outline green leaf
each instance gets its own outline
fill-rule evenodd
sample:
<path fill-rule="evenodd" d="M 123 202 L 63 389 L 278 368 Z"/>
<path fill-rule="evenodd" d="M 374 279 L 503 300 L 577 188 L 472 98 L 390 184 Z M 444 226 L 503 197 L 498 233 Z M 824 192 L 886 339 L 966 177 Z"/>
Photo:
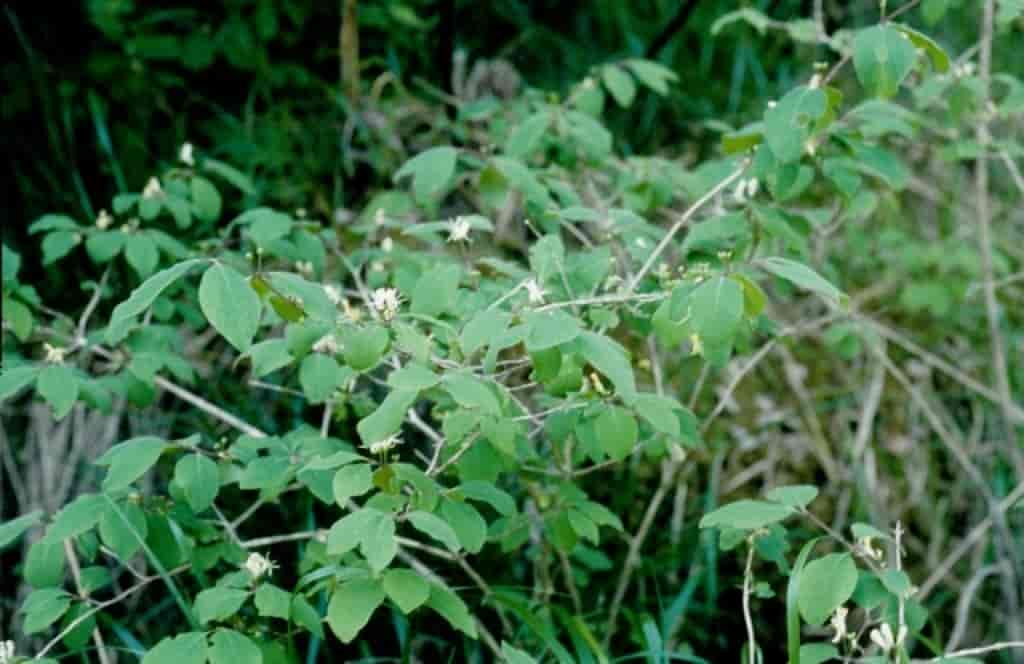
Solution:
<path fill-rule="evenodd" d="M 517 511 L 515 499 L 511 495 L 488 482 L 477 480 L 462 483 L 458 488 L 460 492 L 468 499 L 487 503 L 503 516 L 514 515 Z"/>
<path fill-rule="evenodd" d="M 0 525 L 0 551 L 1 551 L 19 538 L 29 529 L 40 522 L 43 514 L 41 510 L 36 510 L 26 514 L 15 518 Z"/>
<path fill-rule="evenodd" d="M 461 545 L 457 533 L 446 521 L 433 514 L 422 511 L 415 511 L 408 514 L 408 520 L 416 529 L 443 544 L 452 552 L 460 551 Z"/>
<path fill-rule="evenodd" d="M 744 530 L 755 530 L 783 520 L 795 513 L 793 509 L 787 506 L 779 504 L 753 500 L 740 500 L 721 507 L 705 515 L 700 522 L 700 528 L 729 527 Z"/>
<path fill-rule="evenodd" d="M 805 507 L 817 497 L 819 491 L 816 487 L 808 485 L 797 485 L 791 486 L 778 487 L 770 491 L 765 495 L 768 499 L 793 508 L 801 508 Z"/>
<path fill-rule="evenodd" d="M 322 639 L 324 635 L 320 614 L 302 595 L 296 595 L 292 603 L 291 612 L 292 622 L 305 628 L 313 634 Z"/>
<path fill-rule="evenodd" d="M 215 632 L 210 641 L 209 656 L 209 664 L 262 664 L 263 656 L 258 646 L 248 637 L 238 632 L 227 629 L 220 629 Z"/>
<path fill-rule="evenodd" d="M 47 234 L 43 240 L 42 244 L 43 258 L 43 265 L 49 265 L 64 257 L 76 246 L 81 242 L 81 237 L 80 233 L 69 231 L 56 231 Z"/>
<path fill-rule="evenodd" d="M 456 299 L 459 284 L 462 274 L 462 269 L 456 265 L 440 265 L 424 273 L 417 281 L 411 296 L 411 311 L 416 314 L 432 317 L 436 317 L 450 309 Z"/>
<path fill-rule="evenodd" d="M 249 177 L 230 165 L 224 163 L 210 158 L 203 159 L 203 169 L 211 173 L 215 173 L 246 194 L 253 195 L 256 191 Z"/>
<path fill-rule="evenodd" d="M 54 417 L 59 420 L 67 415 L 78 398 L 80 385 L 78 376 L 71 367 L 63 364 L 51 364 L 44 367 L 39 373 L 36 384 L 37 391 L 50 405 L 54 412 Z"/>
<path fill-rule="evenodd" d="M 21 610 L 25 615 L 22 629 L 25 634 L 30 635 L 42 631 L 54 623 L 67 611 L 71 604 L 71 597 L 64 589 L 54 588 L 44 588 L 33 592 L 25 601 Z"/>
<path fill-rule="evenodd" d="M 199 287 L 199 300 L 201 309 L 209 322 L 233 346 L 241 352 L 247 351 L 258 329 L 261 305 L 259 297 L 242 275 L 232 268 L 222 263 L 217 263 L 204 274 Z"/>
<path fill-rule="evenodd" d="M 486 309 L 475 314 L 462 330 L 460 341 L 464 354 L 469 355 L 490 344 L 507 330 L 512 318 L 510 314 L 496 310 Z"/>
<path fill-rule="evenodd" d="M 65 553 L 63 544 L 60 540 L 44 538 L 33 543 L 30 547 L 24 563 L 23 572 L 24 579 L 33 587 L 40 588 L 55 586 L 63 584 L 65 573 Z"/>
<path fill-rule="evenodd" d="M 342 370 L 334 358 L 322 353 L 312 353 L 302 360 L 299 371 L 299 381 L 305 395 L 311 403 L 324 403 L 333 398 L 335 391 L 339 386 L 342 378 Z"/>
<path fill-rule="evenodd" d="M 41 370 L 40 365 L 25 365 L 2 370 L 0 374 L 0 401 L 5 401 L 11 398 L 27 386 L 35 381 Z"/>
<path fill-rule="evenodd" d="M 674 399 L 654 394 L 643 394 L 638 396 L 636 400 L 632 405 L 639 415 L 649 422 L 656 430 L 673 438 L 678 438 L 681 432 L 679 420 L 675 411 L 682 408 Z"/>
<path fill-rule="evenodd" d="M 641 83 L 662 96 L 669 93 L 668 84 L 678 80 L 677 74 L 666 66 L 654 61 L 642 59 L 631 59 L 624 62 Z"/>
<path fill-rule="evenodd" d="M 382 587 L 387 595 L 400 609 L 404 613 L 408 614 L 426 602 L 430 594 L 430 585 L 415 571 L 408 569 L 393 569 L 384 573 L 381 580 Z"/>
<path fill-rule="evenodd" d="M 175 465 L 174 480 L 181 488 L 189 505 L 196 513 L 200 513 L 209 507 L 218 495 L 220 487 L 220 473 L 216 463 L 202 454 L 194 453 L 182 457 Z"/>
<path fill-rule="evenodd" d="M 337 471 L 333 480 L 333 491 L 335 499 L 342 508 L 347 507 L 349 500 L 354 497 L 363 495 L 373 488 L 372 470 L 368 463 L 357 463 L 344 466 Z"/>
<path fill-rule="evenodd" d="M 219 218 L 222 207 L 222 199 L 216 188 L 207 179 L 194 175 L 191 180 L 191 196 L 197 217 L 206 222 L 213 222 Z"/>
<path fill-rule="evenodd" d="M 343 355 L 346 363 L 356 371 L 365 371 L 376 366 L 387 349 L 390 341 L 390 337 L 387 329 L 378 325 L 370 325 L 365 327 L 351 328 L 344 333 L 342 338 L 344 346 Z"/>
<path fill-rule="evenodd" d="M 385 399 L 375 411 L 360 421 L 357 426 L 358 433 L 366 446 L 382 441 L 399 431 L 409 409 L 413 404 L 418 396 L 417 392 L 396 389 L 391 391 Z"/>
<path fill-rule="evenodd" d="M 930 37 L 906 25 L 900 24 L 892 24 L 895 28 L 908 37 L 915 47 L 919 48 L 925 51 L 931 61 L 933 68 L 940 73 L 944 73 L 948 71 L 950 66 L 950 58 L 943 48 L 935 41 Z"/>
<path fill-rule="evenodd" d="M 392 514 L 375 509 L 364 507 L 343 518 L 334 524 L 328 533 L 327 548 L 330 555 L 339 555 L 350 550 L 358 545 L 363 556 L 374 570 L 378 572 L 386 568 L 397 554 L 398 546 L 395 536 L 395 522 Z"/>
<path fill-rule="evenodd" d="M 422 365 L 416 364 L 409 364 L 390 373 L 388 377 L 388 384 L 395 388 L 410 391 L 419 391 L 428 389 L 434 386 L 440 382 L 441 378 L 427 368 Z"/>
<path fill-rule="evenodd" d="M 844 553 L 834 553 L 817 559 L 809 563 L 801 573 L 798 601 L 800 614 L 809 625 L 816 626 L 822 624 L 836 609 L 850 599 L 856 586 L 858 575 L 856 566 L 851 556 Z"/>
<path fill-rule="evenodd" d="M 708 345 L 719 345 L 731 343 L 743 316 L 744 306 L 742 287 L 734 281 L 724 276 L 720 275 L 706 280 L 694 290 L 690 297 L 691 325 L 695 333 Z"/>
<path fill-rule="evenodd" d="M 477 510 L 471 505 L 465 502 L 449 501 L 443 502 L 440 508 L 440 515 L 454 530 L 462 547 L 471 553 L 479 553 L 482 549 L 487 537 L 487 523 Z"/>
<path fill-rule="evenodd" d="M 159 252 L 156 244 L 148 234 L 141 232 L 137 232 L 128 235 L 125 241 L 124 253 L 128 263 L 142 279 L 148 278 L 156 269 L 159 263 Z"/>
<path fill-rule="evenodd" d="M 52 523 L 46 533 L 46 538 L 56 542 L 77 536 L 91 529 L 100 521 L 105 509 L 106 501 L 102 496 L 95 494 L 83 494 L 64 507 L 56 514 Z"/>
<path fill-rule="evenodd" d="M 452 373 L 444 376 L 443 383 L 445 388 L 456 402 L 464 408 L 477 409 L 484 413 L 494 415 L 501 415 L 501 404 L 487 383 L 466 373 Z"/>
<path fill-rule="evenodd" d="M 846 300 L 846 296 L 840 290 L 809 267 L 801 263 L 780 257 L 770 257 L 759 260 L 756 264 L 764 270 L 788 281 L 799 287 L 812 292 L 839 305 Z"/>
<path fill-rule="evenodd" d="M 914 45 L 908 36 L 899 30 L 889 25 L 879 25 L 858 31 L 853 43 L 853 61 L 856 73 L 861 83 L 870 94 L 885 98 L 893 96 L 898 90 L 901 84 L 914 67 L 917 53 Z"/>
<path fill-rule="evenodd" d="M 206 634 L 199 632 L 191 632 L 174 637 L 165 638 L 147 653 L 143 658 L 141 664 L 206 664 L 208 656 Z"/>
<path fill-rule="evenodd" d="M 217 620 L 224 620 L 236 614 L 249 596 L 249 591 L 233 588 L 215 586 L 202 591 L 197 595 L 194 604 L 195 612 L 201 623 L 205 624 Z"/>
<path fill-rule="evenodd" d="M 101 263 L 106 263 L 115 257 L 123 248 L 127 238 L 126 234 L 118 230 L 105 232 L 93 233 L 86 240 L 86 249 L 90 257 L 94 262 Z"/>
<path fill-rule="evenodd" d="M 595 422 L 595 428 L 601 449 L 611 458 L 620 461 L 628 456 L 635 446 L 638 439 L 638 427 L 635 419 L 626 409 L 616 406 L 610 406 L 603 409 Z"/>
<path fill-rule="evenodd" d="M 839 653 L 835 646 L 825 643 L 813 643 L 800 646 L 800 664 L 819 664 L 834 659 L 839 659 Z"/>
<path fill-rule="evenodd" d="M 344 643 L 350 643 L 368 623 L 373 613 L 385 598 L 385 593 L 378 581 L 371 579 L 354 579 L 339 585 L 332 596 L 327 609 L 327 622 L 336 636 Z"/>
<path fill-rule="evenodd" d="M 448 145 L 427 150 L 407 161 L 394 175 L 395 182 L 407 176 L 412 177 L 414 195 L 420 201 L 424 201 L 444 190 L 450 182 L 455 172 L 456 163 L 458 152 Z"/>
<path fill-rule="evenodd" d="M 614 99 L 621 107 L 626 108 L 630 106 L 635 98 L 636 90 L 636 84 L 630 75 L 623 69 L 616 65 L 607 65 L 602 68 L 602 80 Z"/>
<path fill-rule="evenodd" d="M 248 352 L 252 365 L 252 372 L 255 377 L 260 378 L 292 363 L 294 359 L 288 349 L 288 342 L 284 339 L 271 339 L 252 345 Z"/>
<path fill-rule="evenodd" d="M 765 140 L 773 155 L 782 163 L 797 161 L 804 152 L 805 144 L 818 120 L 826 113 L 828 106 L 827 95 L 822 89 L 799 86 L 787 94 L 772 107 L 767 110 L 764 117 L 765 133 Z"/>
<path fill-rule="evenodd" d="M 536 150 L 549 127 L 551 123 L 552 115 L 549 111 L 545 109 L 529 116 L 511 131 L 504 145 L 504 153 L 514 158 L 521 159 L 527 157 Z"/>
<path fill-rule="evenodd" d="M 126 488 L 148 471 L 156 462 L 168 445 L 164 440 L 150 436 L 145 436 L 132 439 L 111 448 L 94 463 L 109 466 L 108 473 L 102 485 L 105 492 L 114 492 Z"/>
<path fill-rule="evenodd" d="M 466 604 L 454 593 L 440 585 L 432 584 L 427 605 L 442 616 L 454 627 L 472 638 L 477 639 L 476 625 Z"/>
<path fill-rule="evenodd" d="M 289 618 L 292 599 L 292 594 L 278 587 L 268 583 L 263 583 L 256 591 L 254 595 L 254 603 L 260 616 L 280 618 L 285 620 Z"/>
<path fill-rule="evenodd" d="M 100 519 L 98 531 L 102 542 L 109 547 L 123 560 L 130 559 L 141 547 L 148 533 L 148 525 L 145 513 L 139 505 L 131 501 L 124 501 L 115 509 L 108 503 Z"/>
<path fill-rule="evenodd" d="M 612 381 L 619 396 L 628 404 L 636 398 L 636 388 L 632 365 L 624 348 L 616 342 L 605 336 L 589 331 L 583 331 L 572 343 L 571 349 L 582 357 Z"/>
<path fill-rule="evenodd" d="M 28 230 L 29 234 L 33 234 L 50 231 L 77 231 L 81 229 L 77 222 L 67 215 L 51 214 L 46 214 L 41 217 L 28 226 Z"/>
<path fill-rule="evenodd" d="M 531 312 L 527 314 L 524 321 L 527 327 L 525 342 L 528 351 L 532 353 L 555 347 L 573 340 L 582 332 L 580 326 L 575 318 L 559 310 L 544 312 Z"/>
<path fill-rule="evenodd" d="M 537 664 L 536 660 L 523 651 L 512 647 L 506 642 L 502 642 L 501 649 L 502 656 L 507 664 Z"/>
<path fill-rule="evenodd" d="M 127 323 L 147 309 L 164 290 L 198 264 L 204 263 L 204 259 L 193 259 L 182 262 L 155 274 L 133 290 L 128 299 L 116 306 L 112 314 L 106 337 L 107 343 L 115 343 L 123 339 L 126 332 L 125 327 Z"/>

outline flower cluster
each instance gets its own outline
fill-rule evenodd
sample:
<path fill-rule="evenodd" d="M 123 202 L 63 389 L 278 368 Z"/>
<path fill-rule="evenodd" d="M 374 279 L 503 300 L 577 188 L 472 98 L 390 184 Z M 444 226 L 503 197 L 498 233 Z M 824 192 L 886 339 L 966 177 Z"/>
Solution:
<path fill-rule="evenodd" d="M 386 321 L 392 320 L 398 313 L 401 303 L 402 297 L 396 288 L 378 288 L 373 292 L 371 297 L 373 307 L 381 316 Z"/>
<path fill-rule="evenodd" d="M 251 553 L 242 567 L 252 576 L 255 582 L 266 576 L 270 576 L 279 566 L 268 557 L 265 557 L 258 553 Z"/>

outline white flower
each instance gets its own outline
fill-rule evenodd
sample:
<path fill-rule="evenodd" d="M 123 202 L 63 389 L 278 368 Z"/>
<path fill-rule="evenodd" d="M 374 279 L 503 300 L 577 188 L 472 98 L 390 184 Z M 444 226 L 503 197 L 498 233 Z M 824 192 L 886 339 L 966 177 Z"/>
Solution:
<path fill-rule="evenodd" d="M 101 210 L 95 222 L 96 227 L 101 230 L 106 230 L 113 224 L 114 218 L 105 210 Z"/>
<path fill-rule="evenodd" d="M 183 163 L 190 167 L 195 166 L 194 153 L 194 149 L 192 143 L 186 142 L 181 145 L 179 152 L 179 160 Z"/>
<path fill-rule="evenodd" d="M 733 200 L 738 204 L 742 204 L 746 202 L 747 198 L 747 181 L 743 179 L 740 179 L 735 186 L 732 193 Z"/>
<path fill-rule="evenodd" d="M 341 350 L 341 345 L 333 333 L 329 333 L 320 338 L 311 348 L 314 352 L 332 355 L 338 354 Z"/>
<path fill-rule="evenodd" d="M 747 193 L 748 197 L 753 198 L 757 193 L 759 189 L 759 180 L 756 178 L 750 178 L 747 182 Z"/>
<path fill-rule="evenodd" d="M 392 238 L 386 236 L 381 242 L 381 249 L 386 253 L 390 253 L 393 249 L 394 244 Z"/>
<path fill-rule="evenodd" d="M 383 208 L 379 208 L 376 212 L 374 216 L 374 221 L 377 226 L 382 226 L 386 223 L 387 219 L 384 212 Z"/>
<path fill-rule="evenodd" d="M 278 567 L 272 560 L 257 553 L 251 553 L 242 567 L 247 570 L 254 580 L 258 580 L 273 573 Z"/>
<path fill-rule="evenodd" d="M 541 287 L 534 277 L 525 282 L 524 286 L 527 290 L 529 302 L 534 305 L 541 304 L 545 302 L 544 298 L 547 292 L 541 288 Z"/>
<path fill-rule="evenodd" d="M 389 321 L 393 319 L 398 312 L 402 299 L 397 289 L 393 288 L 378 288 L 372 294 L 372 302 L 373 306 L 385 321 Z"/>
<path fill-rule="evenodd" d="M 13 662 L 15 649 L 14 641 L 8 640 L 6 641 L 0 642 L 0 664 L 8 664 L 9 662 Z"/>
<path fill-rule="evenodd" d="M 295 264 L 296 269 L 301 273 L 307 275 L 313 274 L 314 267 L 311 261 L 297 261 Z"/>
<path fill-rule="evenodd" d="M 163 191 L 159 181 L 156 177 L 151 177 L 147 183 L 142 193 L 142 197 L 147 199 L 162 196 Z"/>
<path fill-rule="evenodd" d="M 865 555 L 875 560 L 881 560 L 884 554 L 882 550 L 874 546 L 873 538 L 870 536 L 865 536 L 858 539 L 857 542 L 858 547 L 862 550 Z"/>
<path fill-rule="evenodd" d="M 399 434 L 395 434 L 382 440 L 374 442 L 369 445 L 369 451 L 373 454 L 384 454 L 403 442 Z"/>
<path fill-rule="evenodd" d="M 45 356 L 45 360 L 47 363 L 58 364 L 62 364 L 67 353 L 67 349 L 59 346 L 53 346 L 48 343 L 44 343 Z"/>
<path fill-rule="evenodd" d="M 835 634 L 831 642 L 836 645 L 846 636 L 848 632 L 846 619 L 849 612 L 847 608 L 840 606 L 835 611 L 830 620 L 830 627 L 835 630 Z"/>
<path fill-rule="evenodd" d="M 698 334 L 692 332 L 690 339 L 692 350 L 692 354 L 697 355 L 703 355 L 703 347 L 702 342 Z"/>
<path fill-rule="evenodd" d="M 468 242 L 472 228 L 469 220 L 462 216 L 458 216 L 453 220 L 449 222 L 449 229 L 448 242 Z"/>
<path fill-rule="evenodd" d="M 873 629 L 870 633 L 870 639 L 883 650 L 883 652 L 888 653 L 903 643 L 907 634 L 907 628 L 905 625 L 900 627 L 896 636 L 894 636 L 891 626 L 887 623 L 883 623 L 880 628 Z"/>
<path fill-rule="evenodd" d="M 339 286 L 332 284 L 328 284 L 323 286 L 327 298 L 336 306 L 340 306 L 345 299 Z"/>

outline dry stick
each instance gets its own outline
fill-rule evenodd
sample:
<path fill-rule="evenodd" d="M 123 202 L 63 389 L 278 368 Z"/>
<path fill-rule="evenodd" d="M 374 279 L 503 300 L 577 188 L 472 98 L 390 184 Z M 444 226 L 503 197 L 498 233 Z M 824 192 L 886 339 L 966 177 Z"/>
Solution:
<path fill-rule="evenodd" d="M 976 544 L 981 540 L 993 524 L 993 518 L 991 513 L 970 531 L 959 545 L 939 564 L 921 586 L 916 598 L 923 601 L 930 593 L 949 573 L 954 565 Z M 1021 482 L 1015 489 L 998 503 L 993 511 L 1003 513 L 1012 507 L 1019 501 L 1024 499 L 1024 482 Z"/>
<path fill-rule="evenodd" d="M 978 239 L 981 256 L 983 279 L 983 289 L 995 380 L 1006 428 L 1007 446 L 1019 477 L 1024 478 L 1024 456 L 1014 443 L 1015 427 L 1010 413 L 1013 401 L 1010 384 L 1007 359 L 999 324 L 999 306 L 995 291 L 991 229 L 991 214 L 989 196 L 989 164 L 987 159 L 978 159 L 975 164 L 975 181 L 978 222 Z M 991 77 L 992 47 L 994 24 L 995 0 L 985 0 L 982 19 L 978 77 L 979 83 L 980 112 L 975 131 L 976 141 L 984 148 L 992 141 L 988 125 Z M 1017 636 L 1024 636 L 1024 627 L 1017 631 Z"/>
<path fill-rule="evenodd" d="M 971 606 L 976 595 L 983 581 L 988 577 L 1000 572 L 1001 564 L 991 564 L 978 570 L 960 592 L 960 596 L 957 607 L 957 620 L 944 649 L 946 652 L 955 650 L 964 636 L 968 624 Z"/>
<path fill-rule="evenodd" d="M 978 221 L 978 238 L 981 254 L 984 299 L 991 347 L 993 369 L 1006 431 L 1007 449 L 1019 479 L 1024 479 L 1024 456 L 1015 443 L 1015 428 L 1011 415 L 1012 396 L 1009 379 L 1007 359 L 999 324 L 999 306 L 995 292 L 991 231 L 991 215 L 989 196 L 989 165 L 987 159 L 978 159 L 975 164 L 975 180 Z M 988 121 L 991 87 L 992 47 L 994 28 L 995 0 L 985 0 L 983 7 L 979 58 L 980 112 L 975 133 L 976 141 L 984 148 L 991 143 Z M 1004 601 L 1008 615 L 1008 634 L 1014 642 L 1024 639 L 1024 621 L 1020 615 L 1019 569 L 1015 566 L 1005 571 Z M 997 524 L 1004 533 L 1009 556 L 1013 559 L 1012 539 L 1001 513 L 993 515 Z M 1024 656 L 1016 656 L 1015 661 L 1024 663 Z"/>
<path fill-rule="evenodd" d="M 713 187 L 689 207 L 672 226 L 631 281 L 626 293 L 632 293 L 643 278 L 648 272 L 679 230 L 688 223 L 695 213 L 722 191 L 743 175 L 751 160 L 746 159 L 733 172 Z"/>
<path fill-rule="evenodd" d="M 1004 650 L 1018 648 L 1024 649 L 1024 641 L 1007 641 L 980 647 L 973 648 L 952 652 L 926 661 L 935 662 L 939 662 L 946 661 L 951 658 L 977 655 Z"/>
<path fill-rule="evenodd" d="M 941 371 L 958 382 L 962 385 L 995 403 L 1000 403 L 1000 397 L 998 393 L 965 373 L 949 362 L 923 348 L 910 339 L 899 332 L 877 321 L 861 315 L 858 319 L 871 325 L 878 334 L 917 356 L 920 360 L 934 368 Z M 1024 409 L 1011 403 L 1011 416 L 1015 422 L 1024 422 Z"/>
<path fill-rule="evenodd" d="M 757 660 L 757 647 L 755 633 L 750 608 L 750 600 L 753 590 L 753 563 L 755 550 L 755 546 L 752 537 L 748 542 L 748 553 L 746 561 L 744 577 L 742 605 L 744 620 L 747 632 L 748 640 L 748 660 L 749 664 L 756 664 Z"/>
<path fill-rule="evenodd" d="M 267 437 L 266 433 L 186 389 L 179 386 L 160 376 L 155 376 L 154 381 L 156 385 L 214 417 L 248 435 L 258 438 Z"/>
<path fill-rule="evenodd" d="M 877 414 L 884 388 L 886 371 L 884 365 L 878 361 L 874 366 L 870 385 L 862 407 L 854 442 L 853 451 L 853 459 L 855 464 L 859 464 L 869 442 L 873 431 L 875 418 Z"/>
<path fill-rule="evenodd" d="M 1012 546 L 1013 538 L 1006 523 L 1004 511 L 999 508 L 991 491 L 977 467 L 970 459 L 961 442 L 948 431 L 940 418 L 931 405 L 899 368 L 895 366 L 882 349 L 872 346 L 875 354 L 893 376 L 910 395 L 912 400 L 920 407 L 932 429 L 977 486 L 989 507 L 990 513 L 999 532 L 999 548 L 1003 557 L 1010 563 L 1005 572 L 1005 596 L 1011 618 L 1010 629 L 1016 630 L 1021 628 L 1015 617 L 1019 608 L 1017 592 L 1017 580 L 1020 576 Z"/>
<path fill-rule="evenodd" d="M 82 584 L 80 565 L 71 540 L 66 538 L 63 543 L 67 559 L 72 572 L 72 575 L 78 595 L 84 600 L 88 598 L 88 593 L 84 588 Z M 91 635 L 101 664 L 109 664 L 110 661 L 106 649 L 104 640 L 98 626 L 95 626 Z"/>
<path fill-rule="evenodd" d="M 106 608 L 120 602 L 150 583 L 163 579 L 161 575 L 157 574 L 145 578 L 138 583 L 123 591 L 114 597 L 98 604 L 91 609 L 83 613 L 71 622 L 59 633 L 52 639 L 35 655 L 34 660 L 40 660 L 66 636 L 85 620 Z M 167 576 L 174 576 L 190 569 L 192 565 L 186 564 L 168 571 Z"/>
<path fill-rule="evenodd" d="M 662 466 L 662 476 L 658 488 L 649 503 L 639 528 L 630 541 L 630 545 L 624 567 L 615 592 L 607 621 L 603 643 L 605 650 L 609 647 L 614 632 L 618 614 L 634 570 L 639 564 L 640 552 L 653 524 L 659 508 L 667 495 L 681 463 L 676 461 L 671 461 Z"/>

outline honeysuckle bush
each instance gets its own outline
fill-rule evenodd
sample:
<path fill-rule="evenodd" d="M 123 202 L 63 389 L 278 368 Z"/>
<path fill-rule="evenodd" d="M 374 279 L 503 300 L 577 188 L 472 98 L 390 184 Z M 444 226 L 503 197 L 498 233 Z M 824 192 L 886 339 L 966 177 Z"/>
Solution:
<path fill-rule="evenodd" d="M 1017 79 L 1005 75 L 992 99 L 986 81 L 897 17 L 824 36 L 803 21 L 780 26 L 746 9 L 719 21 L 716 32 L 740 22 L 786 30 L 794 41 L 821 43 L 830 56 L 749 125 L 723 132 L 720 153 L 695 165 L 660 156 L 622 155 L 603 120 L 610 105 L 629 110 L 640 95 L 664 95 L 677 77 L 653 60 L 629 59 L 599 65 L 563 96 L 532 89 L 509 100 L 487 98 L 459 106 L 457 117 L 393 173 L 393 187 L 371 193 L 358 213 L 328 217 L 261 204 L 245 171 L 187 143 L 139 193 L 121 193 L 91 221 L 50 213 L 30 225 L 47 266 L 86 256 L 96 270 L 80 309 L 56 313 L 20 275 L 20 257 L 5 245 L 2 399 L 40 399 L 59 421 L 78 407 L 108 412 L 116 401 L 147 408 L 164 392 L 186 404 L 191 431 L 179 438 L 141 436 L 118 443 L 92 462 L 104 473 L 98 491 L 78 496 L 55 514 L 29 513 L 0 526 L 0 548 L 42 525 L 19 567 L 33 591 L 20 606 L 23 632 L 46 637 L 36 652 L 1 651 L 4 660 L 108 657 L 115 638 L 148 664 L 171 662 L 294 662 L 398 654 L 406 661 L 462 657 L 472 661 L 604 661 L 628 655 L 659 661 L 708 661 L 692 643 L 666 644 L 700 577 L 693 574 L 662 622 L 623 604 L 666 495 L 726 442 L 706 436 L 726 409 L 732 384 L 715 408 L 699 414 L 676 386 L 738 363 L 749 368 L 764 351 L 820 330 L 839 356 L 851 357 L 878 347 L 879 335 L 844 291 L 836 265 L 820 261 L 815 230 L 834 225 L 852 236 L 882 232 L 863 224 L 912 177 L 892 144 L 932 130 L 951 161 L 1016 150 L 1012 143 L 977 144 L 926 119 L 940 98 L 958 91 L 949 126 L 1019 117 L 1024 108 Z M 903 525 L 859 523 L 838 532 L 814 514 L 815 485 L 787 485 L 703 512 L 695 556 L 736 555 L 743 586 L 731 610 L 745 629 L 728 647 L 750 664 L 784 654 L 792 664 L 830 661 L 909 662 L 912 655 L 968 664 L 972 652 L 948 654 L 928 630 L 929 614 L 904 566 Z M 978 270 L 939 250 L 908 262 L 922 287 L 904 292 L 905 307 L 943 316 L 952 296 L 926 287 L 929 270 L 963 270 L 965 284 Z M 142 641 L 116 616 L 127 597 L 156 588 L 164 592 L 161 626 Z M 834 86 L 851 69 L 858 83 L 853 97 Z M 789 322 L 777 313 L 796 302 L 807 315 Z M 634 500 L 635 485 L 654 479 L 656 490 Z M 140 492 L 139 481 L 158 476 L 156 493 Z M 814 452 L 831 479 L 828 449 Z"/>

